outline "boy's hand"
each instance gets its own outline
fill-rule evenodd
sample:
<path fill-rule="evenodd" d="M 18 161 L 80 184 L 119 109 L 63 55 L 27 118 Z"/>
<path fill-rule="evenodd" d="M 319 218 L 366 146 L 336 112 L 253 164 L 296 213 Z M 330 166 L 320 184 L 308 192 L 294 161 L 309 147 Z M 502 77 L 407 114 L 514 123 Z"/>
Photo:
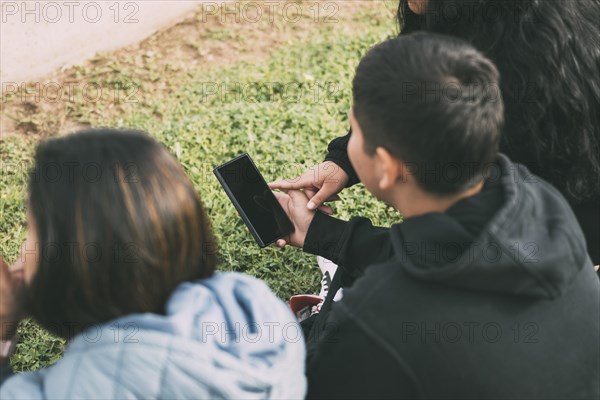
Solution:
<path fill-rule="evenodd" d="M 308 209 L 313 210 L 320 209 L 324 202 L 339 200 L 337 194 L 343 190 L 348 182 L 349 178 L 345 171 L 332 161 L 326 161 L 309 169 L 300 177 L 294 179 L 277 181 L 269 183 L 270 189 L 293 190 L 297 190 L 304 189 L 310 200 L 306 205 Z M 321 211 L 327 212 L 326 209 Z"/>
<path fill-rule="evenodd" d="M 295 229 L 293 233 L 288 237 L 277 241 L 276 246 L 283 248 L 287 244 L 297 247 L 303 248 L 307 232 L 316 212 L 308 209 L 306 204 L 310 201 L 308 197 L 303 191 L 297 190 L 291 190 L 286 193 L 274 192 L 275 196 L 293 224 Z"/>

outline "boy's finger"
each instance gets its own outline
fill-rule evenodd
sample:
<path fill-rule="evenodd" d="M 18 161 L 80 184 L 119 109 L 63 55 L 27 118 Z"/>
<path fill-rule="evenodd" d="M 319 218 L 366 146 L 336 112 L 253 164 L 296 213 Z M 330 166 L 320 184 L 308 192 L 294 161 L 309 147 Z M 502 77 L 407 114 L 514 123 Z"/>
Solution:
<path fill-rule="evenodd" d="M 324 199 L 328 197 L 323 196 L 323 190 L 321 190 L 315 194 L 310 200 L 307 204 L 307 208 L 310 210 L 315 210 L 322 205 Z"/>
<path fill-rule="evenodd" d="M 318 189 L 304 189 L 305 194 L 306 194 L 309 199 L 315 196 L 315 195 L 318 191 Z M 329 202 L 340 201 L 341 199 L 342 198 L 338 195 L 334 195 L 325 200 L 325 202 Z"/>
<path fill-rule="evenodd" d="M 296 189 L 302 189 L 306 187 L 311 187 L 313 183 L 308 182 L 304 179 L 300 177 L 290 180 L 280 180 L 268 183 L 268 186 L 272 189 L 283 189 L 287 190 Z"/>
<path fill-rule="evenodd" d="M 305 203 L 309 201 L 309 199 L 305 192 L 300 190 L 291 190 L 287 192 L 287 195 L 291 198 L 295 205 L 296 204 L 301 203 Z"/>
<path fill-rule="evenodd" d="M 318 208 L 319 211 L 323 212 L 328 215 L 332 215 L 334 212 L 334 211 L 331 207 L 324 205 L 323 205 Z"/>
<path fill-rule="evenodd" d="M 279 192 L 272 192 L 277 200 L 282 204 L 289 199 L 289 194 L 288 196 L 287 192 L 283 193 Z"/>

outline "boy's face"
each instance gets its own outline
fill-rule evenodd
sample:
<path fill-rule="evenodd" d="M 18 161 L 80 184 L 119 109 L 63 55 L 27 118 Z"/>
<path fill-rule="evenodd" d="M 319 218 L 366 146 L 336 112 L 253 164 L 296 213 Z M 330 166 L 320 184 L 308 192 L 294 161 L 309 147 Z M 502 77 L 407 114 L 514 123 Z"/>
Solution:
<path fill-rule="evenodd" d="M 347 150 L 350 161 L 359 178 L 369 192 L 376 196 L 379 200 L 389 202 L 388 195 L 380 189 L 381 171 L 382 165 L 376 153 L 371 155 L 366 152 L 364 144 L 364 138 L 363 133 L 354 115 L 353 108 L 349 113 L 349 117 L 352 130 L 352 134 L 349 141 Z"/>
<path fill-rule="evenodd" d="M 429 1 L 427 0 L 408 0 L 408 6 L 413 13 L 421 15 L 425 13 L 427 9 L 427 6 Z"/>

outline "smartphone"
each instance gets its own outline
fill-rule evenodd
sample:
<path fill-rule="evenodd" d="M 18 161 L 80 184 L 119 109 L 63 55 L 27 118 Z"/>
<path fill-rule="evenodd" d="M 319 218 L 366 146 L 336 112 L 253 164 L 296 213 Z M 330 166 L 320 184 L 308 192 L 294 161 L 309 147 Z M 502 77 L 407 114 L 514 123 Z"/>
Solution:
<path fill-rule="evenodd" d="M 292 223 L 270 189 L 248 154 L 245 153 L 215 168 L 213 172 L 242 218 L 260 247 L 263 248 L 288 235 L 293 232 L 294 228 Z"/>

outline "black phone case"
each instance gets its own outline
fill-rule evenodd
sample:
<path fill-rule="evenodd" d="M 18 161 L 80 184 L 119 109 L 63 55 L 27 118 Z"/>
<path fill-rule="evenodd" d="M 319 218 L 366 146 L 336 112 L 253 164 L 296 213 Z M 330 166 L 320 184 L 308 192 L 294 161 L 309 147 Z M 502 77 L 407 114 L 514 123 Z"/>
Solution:
<path fill-rule="evenodd" d="M 244 153 L 231 160 L 213 169 L 214 174 L 243 220 L 252 235 L 260 247 L 264 248 L 276 242 L 276 239 L 266 243 L 259 235 L 239 203 L 231 191 L 229 187 L 221 175 L 219 169 L 227 166 L 235 162 L 244 157 L 248 157 L 253 167 L 264 184 L 268 187 L 267 183 L 263 176 L 258 169 L 249 154 Z M 289 232 L 282 232 L 280 236 L 285 236 L 293 232 L 293 228 Z M 279 204 L 277 200 L 275 203 L 285 215 L 283 208 Z M 288 218 L 289 224 L 293 227 L 293 223 Z"/>

